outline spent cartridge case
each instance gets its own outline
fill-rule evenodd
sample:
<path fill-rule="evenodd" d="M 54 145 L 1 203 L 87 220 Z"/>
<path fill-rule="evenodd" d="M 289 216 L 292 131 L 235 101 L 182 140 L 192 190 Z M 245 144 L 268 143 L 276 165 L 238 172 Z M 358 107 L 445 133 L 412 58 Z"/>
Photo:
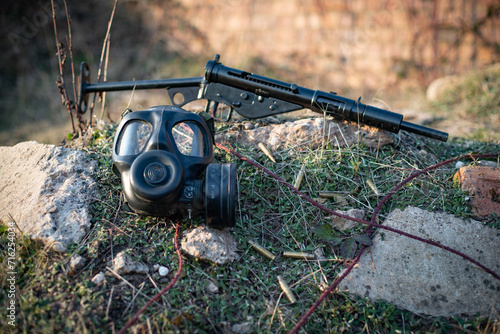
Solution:
<path fill-rule="evenodd" d="M 272 261 L 277 257 L 273 253 L 266 249 L 262 246 L 251 240 L 248 240 L 249 244 L 259 253 Z"/>
<path fill-rule="evenodd" d="M 285 251 L 284 253 L 283 251 L 283 257 L 298 259 L 301 259 L 312 260 L 316 257 L 313 254 L 302 252 Z"/>
<path fill-rule="evenodd" d="M 294 187 L 299 190 L 301 186 L 305 173 L 305 167 L 306 166 L 302 165 L 300 170 L 295 180 Z"/>
<path fill-rule="evenodd" d="M 292 304 L 296 302 L 296 299 L 292 291 L 284 279 L 279 275 L 277 276 L 280 286 L 284 293 L 287 298 Z"/>
<path fill-rule="evenodd" d="M 272 153 L 263 142 L 259 142 L 258 145 L 258 146 L 262 151 L 272 162 L 276 163 L 276 161 Z"/>

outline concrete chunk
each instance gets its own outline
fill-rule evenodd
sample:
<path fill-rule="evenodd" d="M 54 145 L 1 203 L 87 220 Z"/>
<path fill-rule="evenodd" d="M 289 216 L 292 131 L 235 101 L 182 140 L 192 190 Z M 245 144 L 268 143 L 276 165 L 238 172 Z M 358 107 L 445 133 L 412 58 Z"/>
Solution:
<path fill-rule="evenodd" d="M 0 165 L 0 220 L 7 222 L 13 219 L 17 224 L 24 234 L 36 239 L 40 239 L 49 244 L 59 251 L 64 251 L 69 243 L 80 241 L 90 228 L 90 217 L 89 206 L 97 192 L 97 186 L 91 176 L 95 163 L 88 160 L 83 152 L 67 148 L 41 144 L 36 142 L 24 142 L 11 147 L 0 147 L 0 155 L 2 159 Z"/>
<path fill-rule="evenodd" d="M 388 231 L 378 230 L 370 253 L 365 251 L 359 263 L 340 285 L 341 289 L 347 289 L 351 293 L 376 300 L 382 299 L 415 313 L 436 316 L 445 316 L 460 315 L 473 316 L 479 313 L 486 317 L 500 318 L 500 281 L 459 256 L 442 249 Z M 414 207 L 407 207 L 404 211 L 394 210 L 386 219 L 384 224 L 424 238 L 431 239 L 466 254 L 496 272 L 500 274 L 500 230 L 487 227 L 476 221 L 460 219 L 448 214 L 428 212 Z"/>

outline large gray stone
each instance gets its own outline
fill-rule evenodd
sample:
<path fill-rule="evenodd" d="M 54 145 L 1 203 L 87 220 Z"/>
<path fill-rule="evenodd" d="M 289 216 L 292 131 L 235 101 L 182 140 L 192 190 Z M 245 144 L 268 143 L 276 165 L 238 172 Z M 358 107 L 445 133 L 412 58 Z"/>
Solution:
<path fill-rule="evenodd" d="M 89 230 L 91 216 L 89 210 L 89 206 L 97 191 L 97 186 L 91 176 L 95 163 L 88 160 L 83 152 L 67 148 L 41 144 L 36 142 L 24 142 L 11 147 L 0 147 L 1 162 L 0 167 L 0 220 L 7 222 L 13 219 L 25 235 L 47 242 L 59 251 L 64 251 L 69 243 L 80 241 Z"/>
<path fill-rule="evenodd" d="M 374 244 L 371 248 L 371 252 L 365 252 L 361 258 L 359 263 L 340 285 L 341 289 L 347 289 L 351 293 L 376 300 L 382 299 L 416 313 L 437 316 L 467 315 L 473 316 L 479 313 L 487 317 L 499 318 L 500 310 L 500 281 L 459 256 L 442 249 L 387 231 L 379 230 L 374 238 Z M 500 230 L 487 227 L 476 221 L 459 219 L 449 214 L 428 212 L 414 207 L 408 207 L 403 211 L 395 210 L 386 218 L 384 225 L 396 228 L 427 239 L 431 239 L 464 253 L 496 272 L 500 274 Z"/>

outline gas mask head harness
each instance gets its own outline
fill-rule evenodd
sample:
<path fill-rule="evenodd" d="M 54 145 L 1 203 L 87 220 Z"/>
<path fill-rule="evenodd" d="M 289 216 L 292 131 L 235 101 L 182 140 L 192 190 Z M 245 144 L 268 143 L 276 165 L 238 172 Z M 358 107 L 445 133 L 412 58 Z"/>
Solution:
<path fill-rule="evenodd" d="M 130 207 L 138 213 L 156 216 L 174 216 L 188 218 L 205 213 L 207 225 L 215 227 L 230 227 L 235 225 L 235 204 L 234 200 L 236 189 L 235 164 L 227 164 L 211 163 L 213 155 L 213 124 L 209 128 L 206 118 L 174 106 L 158 106 L 142 111 L 135 111 L 124 116 L 117 130 L 113 147 L 113 169 L 121 178 L 124 195 Z"/>

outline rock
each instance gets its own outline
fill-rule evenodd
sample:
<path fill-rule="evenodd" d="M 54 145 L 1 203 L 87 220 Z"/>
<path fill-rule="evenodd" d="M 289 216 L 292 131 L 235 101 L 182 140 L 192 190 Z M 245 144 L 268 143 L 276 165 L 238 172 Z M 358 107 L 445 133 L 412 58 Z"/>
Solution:
<path fill-rule="evenodd" d="M 377 148 L 393 143 L 394 139 L 388 132 L 367 126 L 359 126 L 352 122 L 337 121 L 325 118 L 315 118 L 288 122 L 281 124 L 264 126 L 248 130 L 229 131 L 216 134 L 216 142 L 228 141 L 235 142 L 241 145 L 248 145 L 257 146 L 259 142 L 263 142 L 270 150 L 274 150 L 293 146 L 300 150 L 303 149 L 315 149 L 327 143 L 336 146 L 346 147 L 358 142 L 364 143 L 369 147 Z"/>
<path fill-rule="evenodd" d="M 500 216 L 500 168 L 485 167 L 477 166 L 466 166 L 460 168 L 454 176 L 454 180 L 458 181 L 462 190 L 468 192 L 472 199 L 473 216 L 478 219 L 490 216 L 493 213 Z"/>
<path fill-rule="evenodd" d="M 489 161 L 483 160 L 485 161 L 477 160 L 479 161 L 475 161 L 474 164 L 475 166 L 486 167 L 496 168 L 500 168 L 500 162 Z"/>
<path fill-rule="evenodd" d="M 478 313 L 488 318 L 492 314 L 498 315 L 500 311 L 500 282 L 474 265 L 460 257 L 445 250 L 381 229 L 376 232 L 370 252 L 365 252 L 361 258 L 358 265 L 340 284 L 340 289 L 347 289 L 351 293 L 376 300 L 382 299 L 415 313 L 436 316 L 458 316 L 465 315 L 474 316 Z M 474 220 L 463 220 L 448 214 L 428 212 L 414 207 L 407 207 L 404 211 L 395 210 L 388 215 L 384 224 L 424 238 L 434 240 L 464 253 L 496 272 L 500 274 L 500 230 L 487 227 Z"/>
<path fill-rule="evenodd" d="M 237 247 L 236 241 L 233 235 L 226 230 L 213 229 L 205 226 L 199 226 L 186 232 L 181 242 L 181 249 L 188 254 L 196 258 L 206 260 L 220 264 L 224 264 L 235 260 L 239 258 L 238 254 L 236 253 Z"/>
<path fill-rule="evenodd" d="M 242 334 L 251 333 L 254 328 L 254 324 L 251 322 L 246 322 L 244 323 L 231 325 L 231 331 L 235 334 Z"/>
<path fill-rule="evenodd" d="M 100 272 L 94 276 L 91 280 L 92 282 L 98 286 L 100 286 L 104 283 L 105 279 L 105 274 L 102 272 Z"/>
<path fill-rule="evenodd" d="M 247 130 L 251 130 L 255 129 L 255 124 L 251 122 L 244 122 L 243 125 L 246 131 Z"/>
<path fill-rule="evenodd" d="M 218 286 L 210 279 L 208 279 L 205 288 L 208 292 L 213 293 L 217 293 L 219 290 Z"/>
<path fill-rule="evenodd" d="M 25 235 L 41 240 L 51 245 L 58 251 L 64 252 L 68 244 L 80 241 L 90 228 L 90 204 L 97 193 L 97 186 L 91 175 L 96 162 L 89 161 L 83 152 L 67 148 L 41 144 L 34 142 L 24 142 L 11 147 L 0 147 L 0 155 L 3 159 L 0 168 L 0 220 L 9 221 L 11 215 Z"/>
<path fill-rule="evenodd" d="M 167 275 L 168 275 L 169 271 L 169 269 L 167 267 L 163 266 L 159 266 L 158 271 L 159 275 L 163 277 Z"/>
<path fill-rule="evenodd" d="M 342 218 L 334 215 L 327 218 L 331 220 L 333 225 L 334 225 L 339 229 L 343 231 L 354 228 L 355 227 L 359 225 L 360 223 L 347 219 Z M 358 219 L 364 219 L 365 217 L 365 211 L 360 209 L 351 209 L 347 211 L 338 211 L 338 213 L 349 216 L 350 217 Z"/>
<path fill-rule="evenodd" d="M 134 274 L 132 273 L 141 274 L 148 274 L 149 270 L 148 266 L 140 262 L 133 260 L 129 255 L 122 251 L 116 255 L 112 262 L 112 269 L 117 273 L 121 275 L 128 274 Z"/>
<path fill-rule="evenodd" d="M 459 86 L 463 80 L 463 78 L 456 76 L 447 76 L 436 79 L 432 82 L 428 87 L 426 91 L 426 96 L 427 100 L 432 101 L 439 101 L 443 99 L 443 95 Z"/>
<path fill-rule="evenodd" d="M 70 260 L 70 266 L 73 271 L 75 271 L 81 269 L 85 265 L 86 261 L 87 260 L 80 255 L 76 254 L 72 256 Z"/>

